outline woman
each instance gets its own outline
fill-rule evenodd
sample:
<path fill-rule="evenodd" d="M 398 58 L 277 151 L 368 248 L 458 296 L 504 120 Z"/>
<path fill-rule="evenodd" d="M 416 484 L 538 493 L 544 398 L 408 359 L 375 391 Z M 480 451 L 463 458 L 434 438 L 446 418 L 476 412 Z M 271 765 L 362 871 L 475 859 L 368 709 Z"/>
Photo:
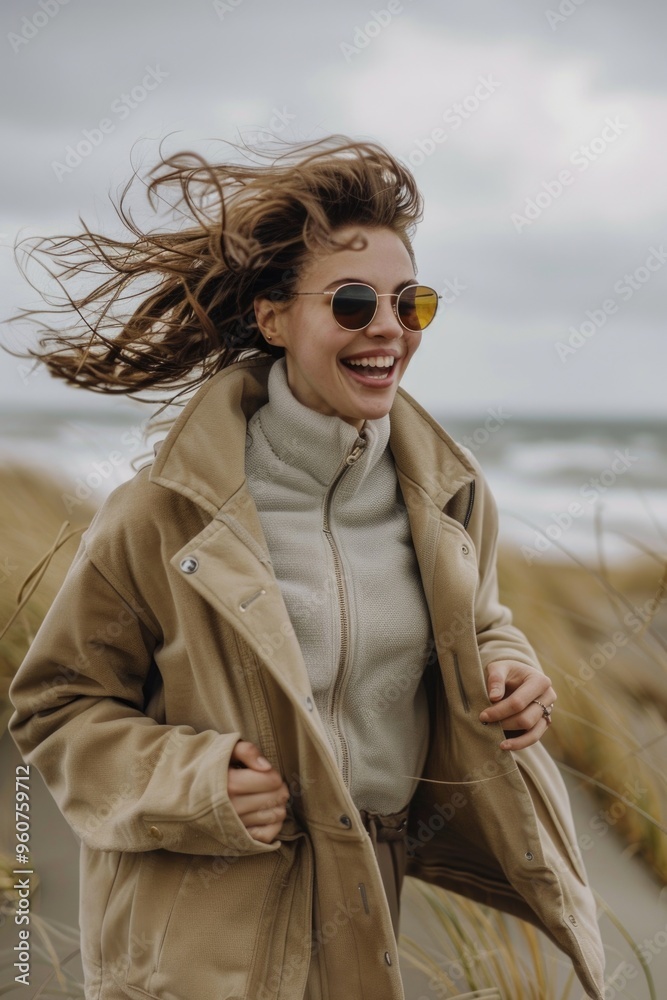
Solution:
<path fill-rule="evenodd" d="M 603 997 L 602 947 L 564 785 L 540 741 L 557 698 L 530 645 L 498 598 L 496 571 L 497 509 L 478 464 L 398 384 L 436 313 L 438 294 L 417 280 L 411 237 L 423 207 L 412 175 L 379 145 L 333 137 L 289 150 L 269 165 L 210 164 L 198 157 L 172 157 L 148 188 L 177 183 L 196 223 L 174 234 L 144 234 L 125 244 L 87 232 L 80 238 L 76 269 L 102 261 L 112 277 L 74 305 L 93 314 L 83 331 L 47 328 L 40 355 L 55 376 L 96 391 L 133 393 L 168 386 L 196 391 L 157 448 L 154 460 L 108 496 L 84 534 L 69 573 L 11 686 L 11 733 L 26 761 L 36 766 L 81 842 L 81 930 L 87 997 L 182 997 L 403 999 L 397 952 L 400 889 L 406 872 L 536 922 L 570 957 L 588 996 Z M 146 276 L 157 283 L 122 324 L 109 307 Z"/>

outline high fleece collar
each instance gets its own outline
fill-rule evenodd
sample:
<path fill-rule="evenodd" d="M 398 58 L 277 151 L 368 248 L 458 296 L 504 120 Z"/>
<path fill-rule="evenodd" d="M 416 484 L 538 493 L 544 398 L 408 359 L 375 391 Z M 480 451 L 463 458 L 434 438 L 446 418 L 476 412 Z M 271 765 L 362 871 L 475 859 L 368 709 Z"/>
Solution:
<path fill-rule="evenodd" d="M 163 439 L 155 445 L 155 458 L 150 467 L 148 480 L 186 495 L 214 517 L 226 502 L 245 485 L 245 459 L 247 424 L 255 412 L 269 402 L 268 380 L 276 359 L 265 356 L 256 356 L 236 362 L 213 375 L 191 397 Z M 478 474 L 468 457 L 444 429 L 400 385 L 389 413 L 389 445 L 398 471 L 417 484 L 439 509 Z M 350 433 L 356 437 L 356 430 L 350 426 Z"/>
<path fill-rule="evenodd" d="M 390 414 L 378 419 L 365 421 L 360 432 L 339 416 L 323 414 L 301 403 L 294 395 L 288 382 L 285 356 L 281 357 L 271 367 L 267 384 L 269 399 L 250 420 L 248 430 L 252 434 L 254 426 L 258 423 L 274 454 L 285 464 L 309 474 L 323 487 L 328 487 L 346 458 L 362 438 L 366 443 L 355 465 L 355 487 L 358 487 L 382 456 L 388 444 L 390 435 Z"/>

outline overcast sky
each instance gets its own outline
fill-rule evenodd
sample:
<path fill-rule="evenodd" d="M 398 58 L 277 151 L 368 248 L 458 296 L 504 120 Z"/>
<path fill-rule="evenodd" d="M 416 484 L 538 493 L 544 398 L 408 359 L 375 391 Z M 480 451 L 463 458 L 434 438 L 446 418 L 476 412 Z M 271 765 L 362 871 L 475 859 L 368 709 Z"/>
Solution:
<path fill-rule="evenodd" d="M 37 301 L 12 260 L 14 236 L 79 232 L 79 215 L 94 229 L 117 225 L 109 194 L 119 190 L 131 174 L 130 156 L 149 167 L 157 160 L 160 138 L 169 152 L 191 147 L 205 153 L 221 148 L 210 140 L 252 138 L 268 128 L 287 139 L 314 139 L 334 132 L 378 140 L 412 167 L 425 199 L 425 216 L 415 243 L 420 279 L 446 294 L 441 315 L 426 333 L 402 385 L 432 411 L 478 413 L 503 404 L 509 413 L 663 414 L 665 405 L 667 252 L 667 76 L 665 7 L 656 0 L 537 0 L 531 3 L 419 0 L 329 4 L 260 0 L 25 0 L 5 0 L 2 6 L 3 171 L 0 250 L 1 318 Z M 0 369 L 0 402 L 22 407 L 120 404 L 61 384 L 40 371 L 29 377 L 21 363 L 3 351 Z M 84 141 L 86 130 L 100 141 L 76 164 L 66 150 Z M 17 333 L 3 328 L 2 342 L 16 343 Z"/>

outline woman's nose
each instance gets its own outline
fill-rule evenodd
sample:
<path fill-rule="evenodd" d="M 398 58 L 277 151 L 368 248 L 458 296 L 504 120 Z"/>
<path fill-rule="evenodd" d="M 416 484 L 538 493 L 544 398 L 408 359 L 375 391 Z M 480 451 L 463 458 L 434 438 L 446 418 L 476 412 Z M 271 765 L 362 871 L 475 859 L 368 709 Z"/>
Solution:
<path fill-rule="evenodd" d="M 375 315 L 372 321 L 364 332 L 372 336 L 378 336 L 380 335 L 401 338 L 405 332 L 398 318 L 396 310 L 396 297 L 387 295 L 378 297 L 378 307 Z"/>

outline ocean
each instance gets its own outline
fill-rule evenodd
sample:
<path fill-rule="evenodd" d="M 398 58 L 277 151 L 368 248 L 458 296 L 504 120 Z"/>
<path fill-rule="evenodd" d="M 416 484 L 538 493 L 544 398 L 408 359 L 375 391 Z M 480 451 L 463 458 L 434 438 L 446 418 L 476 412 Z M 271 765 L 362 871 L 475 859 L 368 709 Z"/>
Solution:
<path fill-rule="evenodd" d="M 433 412 L 436 419 L 452 437 L 472 450 L 481 464 L 498 506 L 500 543 L 519 545 L 527 562 L 578 558 L 594 565 L 602 555 L 605 561 L 625 559 L 643 550 L 667 556 L 667 426 L 656 419 L 508 417 L 491 409 L 474 418 Z M 165 435 L 166 429 L 152 436 L 149 445 L 142 438 L 145 423 L 154 407 L 136 404 L 137 409 L 54 411 L 1 410 L 0 462 L 21 461 L 56 473 L 72 490 L 63 489 L 63 519 L 75 508 L 77 496 L 88 494 L 96 503 L 135 472 L 152 453 L 152 443 Z"/>

